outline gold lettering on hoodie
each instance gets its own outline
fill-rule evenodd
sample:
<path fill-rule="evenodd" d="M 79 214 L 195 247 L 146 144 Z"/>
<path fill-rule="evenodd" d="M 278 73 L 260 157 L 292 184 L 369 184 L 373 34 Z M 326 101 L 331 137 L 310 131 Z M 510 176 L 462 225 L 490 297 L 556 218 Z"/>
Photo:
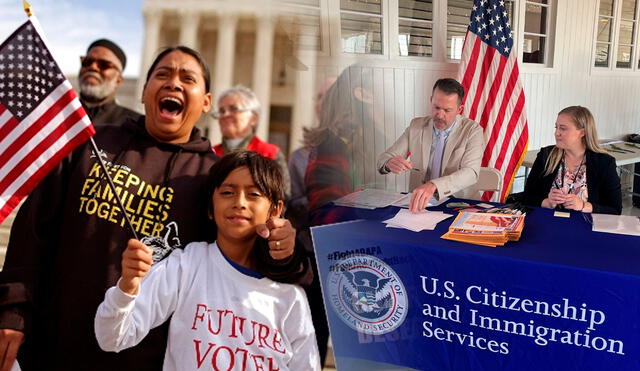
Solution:
<path fill-rule="evenodd" d="M 115 191 L 121 199 L 124 207 L 130 218 L 135 231 L 143 236 L 160 236 L 167 221 L 175 190 L 171 187 L 154 184 L 148 184 L 128 168 L 107 163 L 107 168 L 115 186 Z M 79 213 L 90 215 L 122 226 L 126 226 L 126 220 L 113 192 L 99 164 L 95 163 L 90 169 L 81 188 Z"/>

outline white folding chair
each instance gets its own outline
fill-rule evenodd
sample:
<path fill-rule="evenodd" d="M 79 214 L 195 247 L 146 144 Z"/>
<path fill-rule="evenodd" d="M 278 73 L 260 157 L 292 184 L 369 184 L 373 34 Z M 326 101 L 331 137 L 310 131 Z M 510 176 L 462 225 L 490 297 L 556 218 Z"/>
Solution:
<path fill-rule="evenodd" d="M 490 201 L 495 202 L 500 201 L 500 194 L 502 187 L 502 175 L 500 171 L 494 168 L 485 167 L 481 167 L 479 173 L 478 181 L 475 185 L 471 186 L 467 192 L 465 192 L 467 198 L 477 200 L 481 200 L 482 194 L 486 191 L 494 191 L 493 195 Z"/>

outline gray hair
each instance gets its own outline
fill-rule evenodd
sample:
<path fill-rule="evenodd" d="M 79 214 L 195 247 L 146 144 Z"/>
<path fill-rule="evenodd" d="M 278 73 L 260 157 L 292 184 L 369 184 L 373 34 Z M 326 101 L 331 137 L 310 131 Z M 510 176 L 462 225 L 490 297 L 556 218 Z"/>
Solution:
<path fill-rule="evenodd" d="M 261 105 L 255 93 L 250 89 L 240 84 L 232 87 L 222 92 L 218 98 L 217 103 L 219 107 L 221 101 L 228 96 L 232 95 L 236 95 L 240 97 L 243 102 L 243 107 L 242 107 L 255 113 L 259 117 L 261 114 Z"/>

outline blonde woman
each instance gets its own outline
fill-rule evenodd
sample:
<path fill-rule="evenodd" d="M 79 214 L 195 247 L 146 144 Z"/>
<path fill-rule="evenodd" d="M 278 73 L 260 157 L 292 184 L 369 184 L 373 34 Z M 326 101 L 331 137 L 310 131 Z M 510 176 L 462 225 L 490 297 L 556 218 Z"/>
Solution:
<path fill-rule="evenodd" d="M 587 108 L 579 106 L 570 106 L 559 112 L 555 126 L 556 145 L 541 148 L 525 185 L 524 202 L 529 205 L 573 210 L 592 213 L 620 214 L 622 209 L 620 180 L 616 170 L 615 159 L 611 156 L 599 145 L 593 116 Z"/>

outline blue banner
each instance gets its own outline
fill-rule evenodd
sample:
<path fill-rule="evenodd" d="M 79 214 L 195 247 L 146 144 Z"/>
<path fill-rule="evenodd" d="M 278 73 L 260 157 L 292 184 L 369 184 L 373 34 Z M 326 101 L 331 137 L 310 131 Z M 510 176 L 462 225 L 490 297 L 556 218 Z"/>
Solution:
<path fill-rule="evenodd" d="M 613 267 L 638 265 L 638 261 L 615 262 L 618 257 L 607 255 L 607 244 L 630 244 L 629 249 L 640 249 L 640 238 L 588 232 L 588 236 L 555 239 L 548 235 L 545 245 L 530 233 L 530 244 L 525 232 L 521 241 L 499 248 L 481 247 L 439 239 L 445 229 L 418 233 L 385 227 L 380 221 L 363 220 L 312 228 L 323 293 L 338 369 L 351 371 L 385 369 L 443 370 L 640 370 L 640 274 L 607 269 L 602 259 L 610 259 Z M 536 226 L 552 232 L 563 227 L 556 220 Z M 577 265 L 565 264 L 572 254 Z M 554 262 L 554 250 L 558 251 L 558 262 Z M 537 254 L 542 255 L 540 259 L 529 258 Z"/>

